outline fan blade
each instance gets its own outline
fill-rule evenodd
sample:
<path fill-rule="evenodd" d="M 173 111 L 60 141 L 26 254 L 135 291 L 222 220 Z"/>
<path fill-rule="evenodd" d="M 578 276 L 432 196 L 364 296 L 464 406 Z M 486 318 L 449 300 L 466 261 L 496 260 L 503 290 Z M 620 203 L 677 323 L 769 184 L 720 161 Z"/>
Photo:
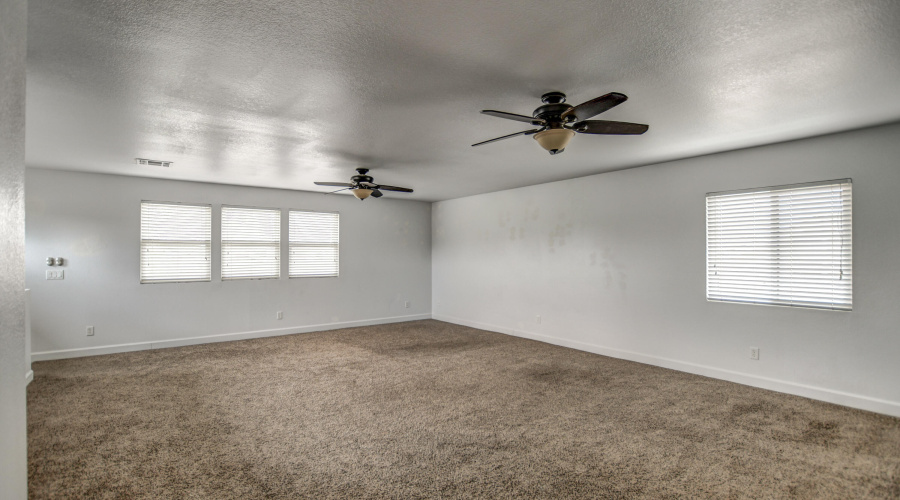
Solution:
<path fill-rule="evenodd" d="M 412 193 L 413 189 L 406 188 L 386 185 L 378 185 L 376 189 L 377 190 L 404 192 Z"/>
<path fill-rule="evenodd" d="M 574 116 L 578 120 L 585 120 L 608 110 L 624 102 L 628 99 L 626 95 L 616 92 L 612 92 L 581 104 L 567 110 L 561 114 L 561 118 L 565 119 L 570 116 Z"/>
<path fill-rule="evenodd" d="M 336 182 L 314 182 L 314 184 L 321 186 L 343 187 L 347 187 L 348 188 L 353 187 L 353 184 L 348 183 Z"/>
<path fill-rule="evenodd" d="M 488 140 L 477 143 L 471 146 L 478 146 L 494 142 L 513 137 L 521 135 L 531 135 L 535 133 L 539 132 L 539 128 L 534 130 L 528 130 L 507 135 Z"/>
<path fill-rule="evenodd" d="M 375 198 L 379 198 L 383 196 L 383 193 L 377 189 L 373 189 L 371 196 Z"/>
<path fill-rule="evenodd" d="M 488 115 L 532 124 L 532 125 L 539 126 L 546 125 L 546 121 L 544 119 L 511 113 L 493 110 L 482 110 L 480 113 Z"/>
<path fill-rule="evenodd" d="M 616 135 L 639 135 L 644 133 L 649 129 L 649 125 L 624 122 L 595 120 L 583 121 L 573 124 L 571 128 L 577 132 L 591 134 Z"/>
<path fill-rule="evenodd" d="M 323 194 L 328 195 L 333 194 L 338 192 L 351 189 L 351 188 L 347 187 L 349 188 L 344 188 L 336 190 L 331 192 L 325 193 Z"/>

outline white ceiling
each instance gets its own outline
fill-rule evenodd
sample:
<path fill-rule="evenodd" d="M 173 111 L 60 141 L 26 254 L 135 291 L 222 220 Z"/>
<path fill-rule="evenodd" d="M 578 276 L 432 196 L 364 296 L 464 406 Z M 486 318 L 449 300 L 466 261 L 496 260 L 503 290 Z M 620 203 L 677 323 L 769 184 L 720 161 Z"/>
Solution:
<path fill-rule="evenodd" d="M 413 195 L 391 193 L 386 196 L 435 201 L 900 120 L 900 4 L 897 0 L 723 1 L 425 1 L 212 1 L 29 0 L 26 164 L 30 166 L 304 190 L 321 190 L 312 181 L 347 181 L 357 166 L 371 167 L 376 182 L 415 188 Z M 563 154 L 552 157 L 527 136 L 474 148 L 471 143 L 530 128 L 525 124 L 478 114 L 485 107 L 529 115 L 550 89 L 566 92 L 572 105 L 615 90 L 627 94 L 630 100 L 597 118 L 650 124 L 645 136 L 576 136 Z M 171 169 L 134 165 L 134 156 L 175 161 Z"/>

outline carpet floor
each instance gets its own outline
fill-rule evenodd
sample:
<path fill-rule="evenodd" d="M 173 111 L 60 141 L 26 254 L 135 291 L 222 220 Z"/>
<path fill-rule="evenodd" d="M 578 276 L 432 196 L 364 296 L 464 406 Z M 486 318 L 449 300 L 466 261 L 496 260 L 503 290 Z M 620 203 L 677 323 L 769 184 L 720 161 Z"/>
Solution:
<path fill-rule="evenodd" d="M 717 380 L 436 321 L 428 320 L 334 331 L 34 363 L 35 380 L 28 388 L 29 486 L 31 498 L 815 498 L 900 498 L 900 419 Z"/>

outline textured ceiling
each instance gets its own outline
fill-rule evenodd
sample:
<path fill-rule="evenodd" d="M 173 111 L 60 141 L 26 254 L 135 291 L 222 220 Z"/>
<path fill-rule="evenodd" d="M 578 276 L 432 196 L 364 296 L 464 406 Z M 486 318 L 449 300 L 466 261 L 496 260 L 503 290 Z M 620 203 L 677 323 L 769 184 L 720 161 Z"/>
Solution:
<path fill-rule="evenodd" d="M 781 1 L 426 1 L 195 1 L 29 0 L 26 162 L 28 166 L 317 191 L 312 181 L 346 181 L 358 166 L 370 167 L 377 182 L 415 188 L 414 195 L 388 194 L 399 199 L 440 200 L 900 120 L 900 2 L 895 0 Z M 573 105 L 614 90 L 629 95 L 629 101 L 597 118 L 651 124 L 645 136 L 576 136 L 563 154 L 551 157 L 528 136 L 472 148 L 471 143 L 530 128 L 525 124 L 479 115 L 485 107 L 529 115 L 549 89 L 565 91 Z M 134 165 L 134 156 L 175 161 L 171 169 Z"/>

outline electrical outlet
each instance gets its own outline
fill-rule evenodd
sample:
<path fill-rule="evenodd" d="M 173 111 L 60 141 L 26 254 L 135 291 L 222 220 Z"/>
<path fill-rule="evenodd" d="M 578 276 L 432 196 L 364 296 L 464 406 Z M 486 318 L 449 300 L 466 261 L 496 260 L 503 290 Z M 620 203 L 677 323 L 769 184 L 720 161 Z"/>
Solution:
<path fill-rule="evenodd" d="M 86 329 L 86 335 L 89 336 L 94 336 L 94 326 L 87 326 Z"/>
<path fill-rule="evenodd" d="M 750 350 L 750 359 L 755 360 L 759 360 L 759 348 L 757 347 L 751 347 Z"/>
<path fill-rule="evenodd" d="M 405 308 L 410 308 L 410 301 L 405 301 Z"/>
<path fill-rule="evenodd" d="M 536 318 L 536 323 L 540 325 L 542 320 L 540 315 L 537 315 Z"/>
<path fill-rule="evenodd" d="M 283 312 L 281 311 L 277 311 L 276 314 L 276 319 L 278 320 L 282 320 L 283 318 Z"/>

